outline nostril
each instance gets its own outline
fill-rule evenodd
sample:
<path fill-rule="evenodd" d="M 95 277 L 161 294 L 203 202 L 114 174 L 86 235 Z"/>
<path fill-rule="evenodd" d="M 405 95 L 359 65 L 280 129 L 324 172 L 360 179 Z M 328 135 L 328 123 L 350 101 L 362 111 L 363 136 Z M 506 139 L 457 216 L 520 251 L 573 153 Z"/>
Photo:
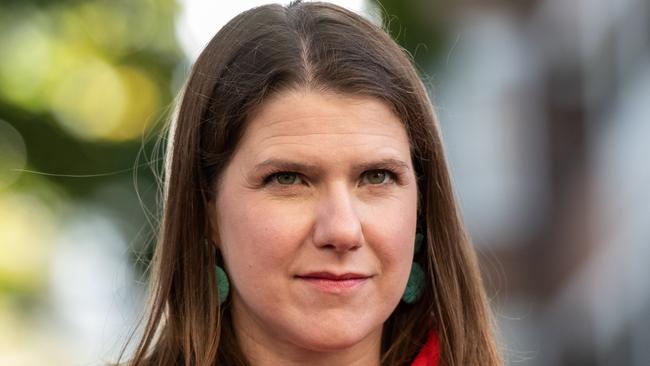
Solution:
<path fill-rule="evenodd" d="M 329 240 L 331 241 L 320 242 L 320 244 L 317 242 L 314 244 L 321 249 L 332 251 L 342 252 L 355 251 L 361 247 L 360 241 L 354 240 L 349 240 L 335 241 Z"/>

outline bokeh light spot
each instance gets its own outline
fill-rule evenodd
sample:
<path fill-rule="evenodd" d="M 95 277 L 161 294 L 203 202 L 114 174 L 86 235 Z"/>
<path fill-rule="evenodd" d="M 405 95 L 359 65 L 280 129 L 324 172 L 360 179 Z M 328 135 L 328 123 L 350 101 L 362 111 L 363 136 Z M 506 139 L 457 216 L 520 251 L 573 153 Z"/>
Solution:
<path fill-rule="evenodd" d="M 132 139 L 141 136 L 147 129 L 150 125 L 160 107 L 160 96 L 157 86 L 151 78 L 141 71 L 137 69 L 129 67 L 120 67 L 118 71 L 125 89 L 126 103 L 126 107 L 123 115 L 118 125 L 107 134 L 105 138 L 113 140 L 123 140 Z"/>
<path fill-rule="evenodd" d="M 29 109 L 41 110 L 45 103 L 44 89 L 51 67 L 51 40 L 45 28 L 36 15 L 28 16 L 16 15 L 15 19 L 3 19 L 0 23 L 0 54 L 2 58 L 0 62 L 0 95 L 11 102 Z"/>
<path fill-rule="evenodd" d="M 54 90 L 52 98 L 52 109 L 60 124 L 75 136 L 90 140 L 99 140 L 97 139 L 120 141 L 132 139 L 142 135 L 146 130 L 149 123 L 154 117 L 160 105 L 160 97 L 157 85 L 150 77 L 140 70 L 132 67 L 116 67 L 97 59 L 92 59 L 71 72 Z"/>
<path fill-rule="evenodd" d="M 56 227 L 56 220 L 53 213 L 49 207 L 36 197 L 13 192 L 0 193 L 0 254 L 0 295 L 4 291 L 26 293 L 36 293 L 46 285 L 47 265 L 54 247 L 50 241 L 55 237 Z"/>
<path fill-rule="evenodd" d="M 85 139 L 99 139 L 106 135 L 120 124 L 126 108 L 127 101 L 126 91 L 119 74 L 111 65 L 96 59 L 91 60 L 70 73 L 57 87 L 52 96 L 52 109 L 60 124 L 72 134 Z"/>

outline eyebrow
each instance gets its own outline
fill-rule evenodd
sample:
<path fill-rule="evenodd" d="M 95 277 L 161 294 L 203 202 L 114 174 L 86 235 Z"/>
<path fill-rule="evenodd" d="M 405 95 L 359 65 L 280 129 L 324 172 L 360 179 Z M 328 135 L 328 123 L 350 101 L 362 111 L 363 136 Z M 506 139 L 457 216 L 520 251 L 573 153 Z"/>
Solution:
<path fill-rule="evenodd" d="M 291 171 L 296 171 L 316 173 L 321 170 L 318 165 L 296 161 L 272 158 L 270 158 L 254 166 L 254 170 L 262 170 L 271 169 Z M 364 161 L 353 165 L 353 171 L 364 171 L 378 169 L 385 169 L 390 168 L 398 170 L 410 170 L 409 164 L 401 160 L 393 158 L 386 158 L 382 159 L 369 161 Z"/>

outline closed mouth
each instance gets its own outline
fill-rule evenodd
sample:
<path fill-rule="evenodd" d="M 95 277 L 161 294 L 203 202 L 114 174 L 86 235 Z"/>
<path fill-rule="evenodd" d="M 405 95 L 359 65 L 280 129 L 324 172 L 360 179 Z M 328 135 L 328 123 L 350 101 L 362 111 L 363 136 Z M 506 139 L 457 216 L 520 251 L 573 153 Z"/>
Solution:
<path fill-rule="evenodd" d="M 366 279 L 372 277 L 371 275 L 362 274 L 356 273 L 350 273 L 336 274 L 329 272 L 313 272 L 302 275 L 295 276 L 303 279 L 322 280 L 335 281 L 358 280 Z"/>
<path fill-rule="evenodd" d="M 359 273 L 347 273 L 337 274 L 329 272 L 313 272 L 302 275 L 296 276 L 296 278 L 323 293 L 338 295 L 350 294 L 357 289 L 361 288 L 373 276 Z"/>

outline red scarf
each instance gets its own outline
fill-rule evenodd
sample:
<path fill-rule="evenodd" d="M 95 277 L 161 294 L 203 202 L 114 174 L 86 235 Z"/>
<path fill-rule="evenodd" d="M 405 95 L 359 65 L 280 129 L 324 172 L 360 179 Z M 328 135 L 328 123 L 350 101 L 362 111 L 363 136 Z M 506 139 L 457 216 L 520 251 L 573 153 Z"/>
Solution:
<path fill-rule="evenodd" d="M 426 343 L 420 351 L 414 360 L 411 366 L 437 366 L 438 364 L 440 353 L 440 347 L 439 340 L 438 336 L 436 332 L 432 332 L 429 337 Z"/>

